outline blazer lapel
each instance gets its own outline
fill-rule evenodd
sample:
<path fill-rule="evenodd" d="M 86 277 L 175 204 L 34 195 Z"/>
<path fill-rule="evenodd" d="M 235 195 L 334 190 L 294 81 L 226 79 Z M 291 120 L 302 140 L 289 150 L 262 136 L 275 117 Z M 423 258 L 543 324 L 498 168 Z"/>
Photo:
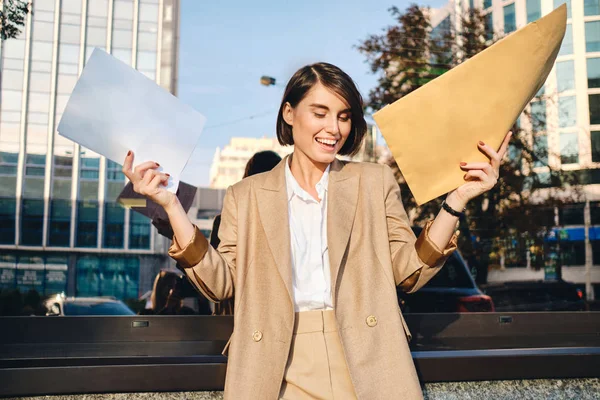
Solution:
<path fill-rule="evenodd" d="M 337 286 L 337 280 L 342 260 L 347 247 L 354 222 L 359 190 L 359 176 L 349 172 L 348 168 L 344 169 L 344 164 L 336 159 L 332 164 L 330 171 L 330 180 L 328 185 L 327 212 L 328 219 L 327 224 L 327 236 L 329 253 L 332 291 L 334 300 Z"/>
<path fill-rule="evenodd" d="M 264 182 L 262 187 L 257 190 L 257 200 L 260 218 L 263 227 L 265 231 L 269 246 L 275 262 L 293 305 L 292 278 L 291 245 L 289 223 L 287 190 L 285 182 L 285 162 L 289 161 L 287 155 L 268 175 Z"/>

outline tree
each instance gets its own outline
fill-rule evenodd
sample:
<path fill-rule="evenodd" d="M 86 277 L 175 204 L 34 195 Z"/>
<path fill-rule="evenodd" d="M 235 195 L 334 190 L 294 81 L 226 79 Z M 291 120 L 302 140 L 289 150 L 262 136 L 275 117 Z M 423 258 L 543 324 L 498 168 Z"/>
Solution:
<path fill-rule="evenodd" d="M 513 133 L 508 160 L 502 163 L 498 184 L 490 191 L 469 202 L 465 218 L 459 222 L 459 247 L 471 266 L 477 283 L 486 283 L 490 257 L 498 259 L 501 252 L 510 265 L 522 262 L 526 251 L 532 251 L 534 266 L 541 267 L 543 243 L 545 234 L 554 224 L 554 207 L 579 198 L 580 194 L 576 174 L 569 175 L 550 167 L 549 159 L 552 157 L 530 129 L 522 129 L 518 119 L 512 129 Z M 499 39 L 490 29 L 486 18 L 479 9 L 473 9 L 457 17 L 456 30 L 450 17 L 432 29 L 429 17 L 430 11 L 412 4 L 403 14 L 396 7 L 389 10 L 397 23 L 389 27 L 380 35 L 372 35 L 358 46 L 358 50 L 365 55 L 373 73 L 380 74 L 378 86 L 370 92 L 368 107 L 372 112 L 399 99 L 482 51 Z M 418 207 L 394 160 L 390 158 L 389 162 L 403 191 L 403 202 L 412 223 L 419 225 L 432 218 L 438 213 L 445 195 Z M 524 114 L 535 132 L 545 128 L 545 118 L 528 108 Z M 538 172 L 540 166 L 547 167 L 545 172 Z"/>
<path fill-rule="evenodd" d="M 2 9 L 0 9 L 0 36 L 1 40 L 4 40 L 17 37 L 21 32 L 21 30 L 25 23 L 25 19 L 30 10 L 31 3 L 19 0 L 6 0 Z"/>

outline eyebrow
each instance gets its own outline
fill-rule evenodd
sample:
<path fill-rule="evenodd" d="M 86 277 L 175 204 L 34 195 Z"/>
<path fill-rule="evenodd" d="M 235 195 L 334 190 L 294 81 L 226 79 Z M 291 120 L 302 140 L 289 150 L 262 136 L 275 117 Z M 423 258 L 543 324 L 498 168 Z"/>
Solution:
<path fill-rule="evenodd" d="M 315 103 L 311 104 L 308 106 L 311 107 L 323 109 L 329 111 L 329 107 L 326 106 L 326 105 Z M 343 110 L 339 113 L 351 113 L 351 108 L 347 108 Z"/>

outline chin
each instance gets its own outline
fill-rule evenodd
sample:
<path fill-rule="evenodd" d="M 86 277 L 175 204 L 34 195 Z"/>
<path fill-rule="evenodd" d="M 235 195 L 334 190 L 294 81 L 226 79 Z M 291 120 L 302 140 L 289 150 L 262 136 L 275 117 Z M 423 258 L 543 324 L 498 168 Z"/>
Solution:
<path fill-rule="evenodd" d="M 331 154 L 318 154 L 313 157 L 313 161 L 324 164 L 328 164 L 332 163 L 335 159 L 337 153 L 333 153 Z"/>

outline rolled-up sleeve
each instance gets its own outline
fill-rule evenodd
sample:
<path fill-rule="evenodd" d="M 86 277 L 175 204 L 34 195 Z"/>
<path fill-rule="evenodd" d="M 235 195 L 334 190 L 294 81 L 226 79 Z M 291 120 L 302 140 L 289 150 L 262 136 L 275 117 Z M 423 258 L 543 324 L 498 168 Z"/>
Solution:
<path fill-rule="evenodd" d="M 219 232 L 219 237 L 221 241 L 217 250 L 212 247 L 199 229 L 195 225 L 193 235 L 189 242 L 183 246 L 174 238 L 168 253 L 178 264 L 193 284 L 209 299 L 216 302 L 233 297 L 234 293 L 236 276 L 237 232 L 237 210 L 235 198 L 232 187 L 229 187 L 225 195 L 222 214 L 222 220 Z"/>
<path fill-rule="evenodd" d="M 202 261 L 208 249 L 208 241 L 200 231 L 197 226 L 194 226 L 194 232 L 190 241 L 182 248 L 177 241 L 174 235 L 172 244 L 169 249 L 168 254 L 172 258 L 183 268 L 191 268 Z"/>

